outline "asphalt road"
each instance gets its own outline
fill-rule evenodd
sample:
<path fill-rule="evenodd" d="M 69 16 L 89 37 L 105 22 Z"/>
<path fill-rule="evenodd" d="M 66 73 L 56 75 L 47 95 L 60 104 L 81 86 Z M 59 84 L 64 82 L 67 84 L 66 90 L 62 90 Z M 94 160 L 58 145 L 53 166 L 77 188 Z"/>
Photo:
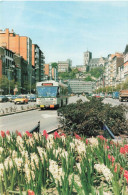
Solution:
<path fill-rule="evenodd" d="M 42 132 L 44 129 L 48 131 L 58 128 L 59 123 L 59 119 L 57 115 L 57 110 L 42 110 L 36 109 L 38 110 L 34 110 L 26 112 L 16 114 L 5 116 L 0 117 L 0 130 L 6 131 L 9 130 L 12 132 L 13 130 L 14 132 L 17 130 L 21 132 L 29 131 L 33 129 L 38 123 L 39 120 L 40 122 L 40 128 Z M 74 96 L 70 97 L 68 103 L 75 103 L 78 99 L 82 99 L 84 101 L 88 101 L 86 97 L 80 95 L 78 98 L 78 96 Z M 119 100 L 114 100 L 111 98 L 107 98 L 102 102 L 106 103 L 110 103 L 113 105 L 118 105 L 122 103 L 118 101 Z M 9 106 L 12 104 L 13 106 L 13 103 L 0 103 L 0 108 L 3 107 Z M 123 102 L 123 104 L 127 105 L 128 107 L 128 102 Z M 36 102 L 31 102 L 33 103 L 29 103 L 29 104 L 33 104 Z M 127 120 L 128 118 L 128 112 L 127 114 Z M 21 105 L 17 105 L 15 106 L 19 106 Z"/>

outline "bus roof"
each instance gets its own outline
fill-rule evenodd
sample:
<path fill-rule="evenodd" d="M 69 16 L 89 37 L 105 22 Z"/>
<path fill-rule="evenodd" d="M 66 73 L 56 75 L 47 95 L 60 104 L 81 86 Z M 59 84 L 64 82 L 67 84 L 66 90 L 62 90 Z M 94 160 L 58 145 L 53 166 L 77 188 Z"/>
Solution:
<path fill-rule="evenodd" d="M 47 81 L 38 82 L 37 81 L 36 86 L 55 86 L 68 87 L 67 85 L 61 82 L 57 82 L 53 80 L 45 80 Z"/>

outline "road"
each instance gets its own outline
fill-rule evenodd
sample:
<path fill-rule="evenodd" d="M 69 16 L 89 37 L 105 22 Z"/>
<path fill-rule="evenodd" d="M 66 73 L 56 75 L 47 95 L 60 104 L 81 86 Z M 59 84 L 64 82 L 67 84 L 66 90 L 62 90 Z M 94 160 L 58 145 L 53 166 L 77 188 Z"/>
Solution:
<path fill-rule="evenodd" d="M 41 129 L 42 130 L 46 129 L 48 131 L 58 127 L 58 122 L 57 111 L 55 110 L 46 110 L 42 111 L 38 110 L 32 110 L 34 111 L 30 111 L 16 114 L 0 117 L 0 130 L 4 130 L 5 131 L 9 130 L 10 132 L 18 130 L 18 131 L 23 132 L 32 130 L 37 124 L 39 120 L 40 121 L 40 125 Z"/>
<path fill-rule="evenodd" d="M 10 132 L 14 132 L 17 130 L 21 132 L 29 131 L 33 129 L 38 123 L 39 120 L 40 122 L 40 127 L 41 131 L 46 130 L 47 130 L 48 133 L 50 130 L 58 128 L 59 123 L 59 119 L 57 115 L 57 110 L 42 110 L 36 109 L 38 110 L 34 110 L 26 112 L 16 114 L 5 116 L 0 117 L 0 130 L 1 130 L 5 131 L 10 130 Z M 87 98 L 83 96 L 80 95 L 79 97 L 77 96 L 73 96 L 69 98 L 69 102 L 67 103 L 73 103 L 77 101 L 78 99 L 82 99 L 83 101 L 87 101 Z M 121 104 L 118 100 L 114 100 L 111 98 L 107 98 L 102 102 L 106 103 L 110 103 L 114 105 L 118 105 Z M 12 103 L 0 103 L 0 108 L 8 106 L 13 105 Z M 122 103 L 128 106 L 128 102 L 124 102 Z M 28 104 L 34 104 L 35 102 L 31 103 Z M 128 118 L 128 113 L 127 115 L 127 120 Z M 19 106 L 21 105 L 17 105 L 15 106 Z"/>

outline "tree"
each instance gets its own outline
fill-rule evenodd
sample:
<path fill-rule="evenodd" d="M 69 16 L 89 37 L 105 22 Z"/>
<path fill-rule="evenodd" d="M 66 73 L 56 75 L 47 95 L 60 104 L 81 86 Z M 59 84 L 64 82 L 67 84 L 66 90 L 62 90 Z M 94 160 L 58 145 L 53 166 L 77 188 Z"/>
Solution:
<path fill-rule="evenodd" d="M 122 88 L 124 89 L 128 89 L 128 79 L 123 83 Z"/>
<path fill-rule="evenodd" d="M 90 77 L 92 76 L 87 76 L 85 79 L 85 81 L 93 81 L 95 80 Z"/>
<path fill-rule="evenodd" d="M 8 76 L 2 75 L 4 76 L 0 77 L 0 89 L 3 90 L 3 94 L 8 94 L 9 92 L 9 87 L 10 89 L 10 93 L 13 94 L 13 92 L 15 85 L 15 81 L 14 80 L 10 80 L 10 82 L 7 77 Z"/>
<path fill-rule="evenodd" d="M 52 68 L 57 68 L 58 64 L 55 62 L 51 64 Z"/>
<path fill-rule="evenodd" d="M 97 67 L 92 69 L 88 72 L 92 75 L 90 76 L 95 76 L 93 77 L 98 78 L 103 75 L 104 71 L 104 67 Z"/>

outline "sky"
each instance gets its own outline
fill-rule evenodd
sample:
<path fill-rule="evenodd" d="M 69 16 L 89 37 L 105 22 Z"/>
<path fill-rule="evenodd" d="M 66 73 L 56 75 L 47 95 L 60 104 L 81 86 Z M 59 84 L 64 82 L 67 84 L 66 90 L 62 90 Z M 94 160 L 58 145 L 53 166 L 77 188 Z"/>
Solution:
<path fill-rule="evenodd" d="M 5 30 L 6 28 L 13 29 L 15 33 L 21 36 L 26 36 L 31 38 L 33 44 L 38 44 L 40 48 L 44 53 L 45 59 L 45 63 L 64 61 L 68 59 L 72 59 L 72 66 L 83 65 L 83 53 L 87 51 L 92 52 L 92 57 L 94 58 L 107 57 L 109 54 L 117 52 L 124 52 L 125 48 L 128 43 L 128 1 L 60 1 L 8 1 L 0 0 L 0 29 Z"/>

